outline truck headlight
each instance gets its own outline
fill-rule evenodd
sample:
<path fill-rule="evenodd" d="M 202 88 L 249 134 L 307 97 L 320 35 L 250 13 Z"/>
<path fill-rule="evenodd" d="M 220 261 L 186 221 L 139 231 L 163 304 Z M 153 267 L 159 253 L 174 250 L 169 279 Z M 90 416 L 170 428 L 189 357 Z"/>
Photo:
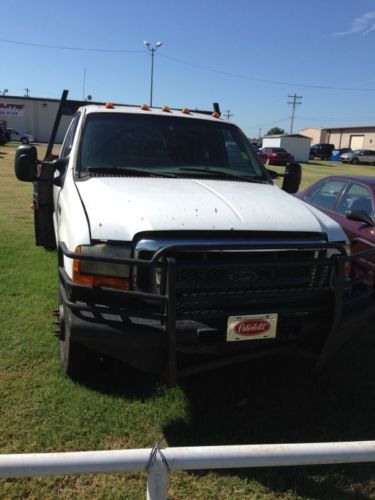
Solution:
<path fill-rule="evenodd" d="M 122 245 L 98 244 L 96 245 L 83 245 L 76 248 L 76 253 L 99 258 L 95 260 L 74 259 L 73 264 L 73 282 L 86 285 L 95 286 L 103 286 L 128 290 L 130 287 L 130 266 L 127 264 L 102 262 L 101 258 L 131 258 L 131 248 Z"/>

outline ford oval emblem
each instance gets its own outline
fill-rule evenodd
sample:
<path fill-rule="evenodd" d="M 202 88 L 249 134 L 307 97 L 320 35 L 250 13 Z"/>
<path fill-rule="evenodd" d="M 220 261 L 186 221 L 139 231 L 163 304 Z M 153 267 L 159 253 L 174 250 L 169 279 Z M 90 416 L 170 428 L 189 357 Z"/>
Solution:
<path fill-rule="evenodd" d="M 271 329 L 271 323 L 266 320 L 262 319 L 252 319 L 248 320 L 242 321 L 236 324 L 234 328 L 235 332 L 239 335 L 246 336 L 251 336 L 260 335 L 265 333 Z"/>

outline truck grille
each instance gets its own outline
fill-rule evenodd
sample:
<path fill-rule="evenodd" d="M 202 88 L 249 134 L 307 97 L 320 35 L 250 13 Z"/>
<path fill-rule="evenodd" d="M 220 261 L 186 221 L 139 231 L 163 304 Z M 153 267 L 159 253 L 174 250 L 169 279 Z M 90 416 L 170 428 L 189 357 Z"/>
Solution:
<path fill-rule="evenodd" d="M 177 312 L 186 315 L 193 313 L 204 314 L 210 311 L 216 314 L 233 312 L 254 304 L 256 308 L 263 307 L 267 308 L 267 304 L 275 304 L 283 302 L 296 303 L 313 299 L 329 290 L 333 271 L 332 259 L 326 259 L 313 252 L 268 252 L 251 254 L 245 259 L 237 254 L 223 254 L 219 257 L 209 258 L 203 255 L 187 262 L 180 258 L 176 258 L 176 300 Z"/>
<path fill-rule="evenodd" d="M 260 291 L 275 290 L 325 288 L 329 287 L 330 267 L 327 262 L 309 264 L 287 264 L 283 263 L 261 264 L 228 265 L 212 268 L 186 266 L 182 265 L 177 265 L 177 278 L 176 283 L 177 293 L 201 292 L 208 293 L 234 291 Z"/>
<path fill-rule="evenodd" d="M 205 322 L 210 317 L 210 322 L 233 315 L 282 312 L 304 315 L 312 313 L 320 315 L 332 305 L 335 270 L 335 259 L 326 257 L 327 247 L 325 241 L 317 238 L 313 241 L 308 237 L 296 241 L 291 234 L 270 235 L 264 234 L 249 234 L 251 244 L 241 249 L 247 239 L 243 238 L 235 249 L 237 239 L 214 243 L 211 249 L 207 248 L 210 242 L 200 244 L 196 238 L 193 245 L 188 238 L 179 246 L 171 237 L 163 246 L 157 240 L 145 238 L 139 246 L 138 258 L 150 260 L 157 249 L 164 248 L 162 260 L 168 257 L 175 262 L 175 277 L 172 294 L 174 295 L 177 317 L 181 319 L 191 319 Z M 150 276 L 150 270 L 140 269 L 135 277 L 138 290 L 166 293 L 166 275 L 154 272 Z"/>

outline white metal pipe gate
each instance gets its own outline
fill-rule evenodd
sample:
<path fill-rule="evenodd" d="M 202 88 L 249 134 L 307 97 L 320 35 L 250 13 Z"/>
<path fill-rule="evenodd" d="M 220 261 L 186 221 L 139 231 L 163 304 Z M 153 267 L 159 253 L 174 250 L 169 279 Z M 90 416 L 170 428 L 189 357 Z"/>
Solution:
<path fill-rule="evenodd" d="M 375 462 L 375 441 L 356 441 L 350 442 L 306 443 L 290 444 L 246 445 L 162 448 L 158 445 L 151 449 L 52 453 L 30 454 L 0 454 L 0 477 L 22 477 L 73 474 L 135 472 L 148 471 L 147 500 L 167 500 L 168 472 L 174 470 L 191 470 L 286 466 L 368 462 Z"/>

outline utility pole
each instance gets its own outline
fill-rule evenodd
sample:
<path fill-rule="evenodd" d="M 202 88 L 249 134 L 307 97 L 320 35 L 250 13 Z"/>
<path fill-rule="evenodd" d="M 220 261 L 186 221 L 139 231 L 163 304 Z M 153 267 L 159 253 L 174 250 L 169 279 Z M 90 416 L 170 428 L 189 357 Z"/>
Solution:
<path fill-rule="evenodd" d="M 300 100 L 304 97 L 302 96 L 298 96 L 295 94 L 293 95 L 288 95 L 288 97 L 292 100 L 287 102 L 289 103 L 287 104 L 292 105 L 292 109 L 291 122 L 290 131 L 291 135 L 293 132 L 293 128 L 295 115 L 295 111 L 296 105 L 299 105 L 303 103 L 298 100 Z"/>
<path fill-rule="evenodd" d="M 233 116 L 235 115 L 231 114 L 229 108 L 224 114 L 228 120 Z"/>
<path fill-rule="evenodd" d="M 153 84 L 154 64 L 154 56 L 157 49 L 161 47 L 163 43 L 162 41 L 157 42 L 153 47 L 149 41 L 144 41 L 144 44 L 147 48 L 151 55 L 151 73 L 150 94 L 150 107 L 152 107 L 153 99 Z"/>
<path fill-rule="evenodd" d="M 25 97 L 29 97 L 30 89 L 28 88 L 23 89 L 26 91 Z"/>

